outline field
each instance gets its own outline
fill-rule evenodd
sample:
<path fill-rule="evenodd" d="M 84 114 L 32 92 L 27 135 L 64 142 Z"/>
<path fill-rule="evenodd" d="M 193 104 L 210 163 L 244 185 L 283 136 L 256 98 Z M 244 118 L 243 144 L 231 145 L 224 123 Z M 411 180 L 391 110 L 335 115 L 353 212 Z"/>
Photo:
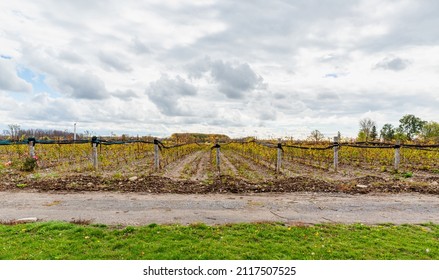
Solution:
<path fill-rule="evenodd" d="M 209 143 L 193 144 L 160 143 L 157 147 L 159 163 L 155 157 L 155 144 L 140 142 L 104 142 L 97 146 L 97 166 L 93 165 L 91 143 L 61 144 L 37 144 L 34 149 L 36 160 L 29 159 L 29 145 L 10 144 L 0 146 L 0 171 L 3 179 L 0 183 L 0 190 L 36 189 L 42 191 L 56 190 L 73 191 L 137 191 L 157 193 L 217 193 L 230 192 L 234 193 L 257 192 L 292 192 L 299 191 L 356 193 L 385 192 L 415 192 L 431 194 L 439 194 L 439 146 L 417 146 L 407 145 L 399 148 L 398 170 L 395 170 L 395 149 L 392 145 L 382 146 L 358 144 L 345 144 L 335 147 L 330 143 L 283 143 L 280 161 L 277 143 L 252 141 L 222 143 L 218 149 Z M 338 157 L 337 171 L 334 165 L 334 151 L 337 147 Z"/>
<path fill-rule="evenodd" d="M 394 170 L 396 148 L 390 146 L 378 148 L 364 144 L 335 146 L 331 143 L 284 143 L 279 147 L 276 142 L 237 142 L 222 143 L 215 147 L 212 143 L 192 144 L 165 143 L 159 145 L 143 142 L 108 143 L 97 145 L 96 163 L 93 162 L 93 149 L 90 143 L 63 144 L 57 143 L 47 144 L 37 143 L 34 149 L 34 158 L 29 157 L 29 145 L 19 144 L 0 145 L 0 191 L 27 192 L 122 192 L 175 193 L 179 194 L 297 192 L 366 194 L 371 193 L 408 193 L 413 192 L 434 195 L 439 195 L 439 146 L 421 147 L 403 146 L 399 148 L 398 170 Z M 52 222 L 29 224 L 16 224 L 12 221 L 1 221 L 0 230 L 0 259 L 305 259 L 439 259 L 438 226 L 434 224 L 412 225 L 344 225 L 340 224 L 310 225 L 276 223 L 246 224 L 211 226 L 196 224 L 187 226 L 154 224 L 138 227 L 122 227 L 82 224 L 89 221 L 73 221 L 79 224 Z M 334 165 L 334 153 L 338 152 L 338 166 Z"/>

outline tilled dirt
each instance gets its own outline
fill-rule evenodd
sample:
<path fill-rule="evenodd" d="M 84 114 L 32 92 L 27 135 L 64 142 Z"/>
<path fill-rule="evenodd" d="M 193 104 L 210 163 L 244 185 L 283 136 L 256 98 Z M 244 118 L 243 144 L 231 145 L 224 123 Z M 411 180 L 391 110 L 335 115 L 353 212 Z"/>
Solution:
<path fill-rule="evenodd" d="M 160 176 L 145 175 L 119 179 L 99 175 L 87 174 L 77 174 L 54 178 L 34 178 L 19 176 L 3 176 L 0 182 L 0 191 L 10 191 L 61 192 L 94 192 L 98 191 L 113 192 L 133 192 L 160 193 L 193 194 L 226 193 L 279 193 L 302 192 L 360 194 L 375 193 L 415 193 L 439 195 L 439 176 L 424 177 L 422 181 L 414 181 L 407 179 L 387 179 L 376 176 L 365 176 L 353 179 L 335 180 L 327 180 L 319 179 L 308 176 L 300 176 L 278 179 L 256 182 L 252 182 L 227 176 L 222 176 L 210 181 L 177 180 Z"/>
<path fill-rule="evenodd" d="M 172 163 L 169 165 L 165 167 L 165 171 L 163 176 L 168 178 L 175 179 L 180 179 L 186 166 L 192 163 L 198 159 L 202 154 L 204 152 L 200 151 L 191 154 L 187 156 L 183 157 L 183 159 Z"/>

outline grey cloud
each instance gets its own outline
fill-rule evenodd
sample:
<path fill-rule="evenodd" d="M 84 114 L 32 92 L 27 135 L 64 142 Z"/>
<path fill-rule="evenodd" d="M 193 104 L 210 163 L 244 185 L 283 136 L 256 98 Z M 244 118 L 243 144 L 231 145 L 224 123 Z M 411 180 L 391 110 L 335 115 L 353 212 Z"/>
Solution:
<path fill-rule="evenodd" d="M 343 0 L 327 1 L 310 0 L 306 1 L 292 1 L 276 0 L 268 1 L 259 0 L 255 1 L 218 1 L 212 7 L 218 14 L 217 18 L 227 25 L 227 30 L 203 37 L 193 46 L 188 46 L 206 52 L 221 50 L 233 54 L 238 57 L 263 57 L 272 58 L 272 54 L 276 53 L 277 59 L 291 59 L 291 54 L 301 47 L 314 46 L 317 42 L 331 48 L 339 43 L 322 36 L 333 33 L 328 31 L 335 18 L 346 18 L 351 21 L 356 19 L 352 15 L 352 11 L 358 4 L 360 0 L 350 1 Z"/>
<path fill-rule="evenodd" d="M 271 109 L 269 109 L 265 108 L 265 109 L 259 111 L 259 119 L 263 121 L 275 121 L 277 118 L 277 114 L 275 110 Z"/>
<path fill-rule="evenodd" d="M 261 1 L 218 1 L 214 8 L 219 12 L 219 16 L 226 24 L 228 28 L 223 32 L 202 38 L 197 44 L 196 48 L 206 50 L 221 48 L 240 57 L 245 57 L 249 55 L 265 56 L 270 57 L 274 51 L 279 59 L 290 58 L 292 54 L 302 47 L 318 47 L 324 49 L 340 49 L 350 50 L 359 48 L 366 52 L 375 52 L 402 46 L 425 45 L 436 45 L 439 41 L 439 20 L 437 16 L 439 9 L 439 4 L 436 0 L 414 1 L 386 1 L 382 6 L 382 11 L 377 14 L 366 0 L 345 0 L 323 1 L 316 0 L 300 1 L 285 1 L 281 0 Z M 355 34 L 352 30 L 360 30 L 376 24 L 372 20 L 380 20 L 384 32 L 375 34 Z M 351 30 L 349 36 L 353 36 L 348 40 L 344 37 L 336 38 L 337 28 L 346 28 Z M 379 14 L 383 14 L 381 19 Z"/>
<path fill-rule="evenodd" d="M 405 69 L 411 64 L 409 60 L 404 59 L 397 57 L 386 57 L 381 61 L 374 66 L 374 69 L 382 69 L 396 71 L 400 71 Z"/>
<path fill-rule="evenodd" d="M 283 99 L 285 99 L 287 97 L 286 94 L 280 93 L 275 93 L 274 92 L 273 97 L 278 100 Z"/>
<path fill-rule="evenodd" d="M 308 109 L 308 108 L 304 102 L 300 100 L 293 100 L 295 101 L 283 102 L 276 102 L 273 104 L 277 107 L 276 108 L 284 112 L 285 114 L 290 115 L 299 115 L 301 114 Z"/>
<path fill-rule="evenodd" d="M 435 0 L 425 0 L 421 1 L 410 1 L 406 2 L 406 8 L 399 13 L 396 14 L 388 34 L 387 34 L 378 40 L 368 42 L 364 42 L 366 48 L 374 51 L 379 50 L 379 51 L 397 48 L 401 48 L 404 46 L 433 46 L 439 44 L 439 29 L 435 27 L 439 26 L 439 18 L 437 15 L 439 12 L 439 2 Z M 399 3 L 399 1 L 395 1 L 395 3 Z"/>
<path fill-rule="evenodd" d="M 72 63 L 77 63 L 75 64 L 83 63 L 84 61 L 84 59 L 79 55 L 75 52 L 71 51 L 64 51 L 66 50 L 59 52 L 58 58 L 65 61 Z"/>
<path fill-rule="evenodd" d="M 150 82 L 150 87 L 146 90 L 146 94 L 150 97 L 149 98 L 157 107 L 162 113 L 168 116 L 175 116 L 190 115 L 190 112 L 179 103 L 179 100 L 183 97 L 195 96 L 197 92 L 196 88 L 192 85 L 187 83 L 184 79 L 178 76 L 174 79 L 170 79 L 167 75 L 162 75 L 160 79 L 154 82 Z"/>
<path fill-rule="evenodd" d="M 335 113 L 340 114 L 349 114 L 356 111 L 358 107 L 362 107 L 361 110 L 370 109 L 364 103 L 365 95 L 360 95 L 350 94 L 351 98 L 340 98 L 340 96 L 344 96 L 348 94 L 344 93 L 340 93 L 332 92 L 328 90 L 322 89 L 322 92 L 314 94 L 308 94 L 302 93 L 299 99 L 303 102 L 303 104 L 306 108 L 316 112 L 325 114 L 329 112 L 335 114 Z M 368 98 L 365 99 L 369 100 Z"/>
<path fill-rule="evenodd" d="M 30 92 L 32 88 L 30 84 L 23 80 L 18 77 L 15 67 L 12 61 L 8 59 L 8 60 L 0 58 L 0 88 L 7 91 L 24 92 Z"/>
<path fill-rule="evenodd" d="M 219 91 L 225 94 L 228 98 L 235 99 L 241 99 L 245 97 L 245 94 L 255 89 L 264 87 L 263 78 L 254 72 L 247 63 L 237 64 L 233 64 L 229 62 L 223 62 L 222 60 L 212 61 L 208 58 L 206 58 L 188 66 L 188 68 L 191 77 L 200 78 L 204 73 L 209 72 L 211 75 L 215 83 L 217 83 Z"/>
<path fill-rule="evenodd" d="M 247 63 L 234 66 L 229 63 L 225 63 L 221 61 L 217 61 L 212 64 L 211 73 L 219 85 L 219 90 L 224 93 L 227 97 L 232 98 L 242 98 L 245 93 L 254 89 L 261 85 L 263 80 L 262 77 L 258 76 L 250 67 Z"/>
<path fill-rule="evenodd" d="M 194 63 L 187 65 L 187 69 L 189 72 L 189 77 L 192 78 L 201 78 L 206 72 L 210 71 L 210 70 L 212 66 L 212 62 L 209 57 L 205 57 L 204 59 L 199 60 Z"/>
<path fill-rule="evenodd" d="M 132 39 L 131 44 L 132 42 L 131 46 L 132 50 L 137 54 L 141 54 L 150 53 L 151 51 L 149 47 L 137 37 L 136 37 Z"/>
<path fill-rule="evenodd" d="M 114 96 L 123 100 L 131 100 L 131 99 L 139 97 L 133 90 L 128 90 L 124 91 L 120 90 L 115 90 L 117 91 L 111 92 L 112 96 Z"/>
<path fill-rule="evenodd" d="M 301 100 L 304 102 L 305 106 L 314 112 L 327 115 L 328 114 L 336 114 L 340 116 L 349 116 L 357 114 L 360 115 L 368 111 L 375 112 L 382 112 L 386 114 L 390 112 L 410 112 L 414 110 L 414 108 L 424 108 L 433 107 L 439 102 L 435 102 L 431 96 L 421 95 L 415 92 L 410 94 L 405 93 L 403 98 L 384 92 L 379 92 L 368 90 L 363 90 L 352 92 L 346 90 L 342 92 L 337 92 L 323 91 L 318 94 L 313 94 L 308 96 L 302 95 Z M 394 111 L 396 107 L 398 110 Z"/>
<path fill-rule="evenodd" d="M 319 93 L 317 94 L 317 98 L 320 100 L 326 100 L 331 101 L 340 99 L 339 98 L 339 96 L 335 93 L 329 92 L 325 92 L 323 93 Z"/>
<path fill-rule="evenodd" d="M 65 70 L 61 73 L 59 73 L 56 77 L 48 78 L 49 82 L 61 93 L 66 95 L 70 97 L 81 99 L 104 99 L 109 98 L 110 94 L 107 90 L 103 81 L 98 77 L 89 72 L 81 72 L 70 70 Z"/>
<path fill-rule="evenodd" d="M 117 71 L 126 72 L 131 72 L 132 70 L 131 66 L 119 55 L 106 53 L 102 52 L 99 52 L 98 56 L 101 62 L 105 64 L 109 69 Z"/>

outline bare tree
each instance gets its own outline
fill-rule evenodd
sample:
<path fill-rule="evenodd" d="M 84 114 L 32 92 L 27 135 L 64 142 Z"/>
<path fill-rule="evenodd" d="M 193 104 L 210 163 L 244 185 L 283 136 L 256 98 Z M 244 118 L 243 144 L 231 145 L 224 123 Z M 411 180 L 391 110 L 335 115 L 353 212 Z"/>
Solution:
<path fill-rule="evenodd" d="M 366 118 L 361 120 L 360 119 L 359 125 L 360 123 L 360 133 L 364 133 L 365 139 L 367 141 L 372 138 L 371 136 L 374 125 L 376 128 L 376 122 L 370 119 L 371 118 Z"/>
<path fill-rule="evenodd" d="M 318 142 L 324 139 L 324 135 L 318 130 L 313 130 L 309 136 L 308 137 L 309 140 L 313 141 Z"/>
<path fill-rule="evenodd" d="M 9 129 L 11 138 L 11 140 L 16 140 L 18 141 L 19 139 L 20 125 L 16 124 L 10 124 L 8 125 Z"/>

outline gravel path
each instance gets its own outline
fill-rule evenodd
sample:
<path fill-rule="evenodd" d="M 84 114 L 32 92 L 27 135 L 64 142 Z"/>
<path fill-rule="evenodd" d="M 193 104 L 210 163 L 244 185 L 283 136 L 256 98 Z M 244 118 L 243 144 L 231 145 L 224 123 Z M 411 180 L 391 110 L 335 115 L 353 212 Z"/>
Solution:
<path fill-rule="evenodd" d="M 94 223 L 99 223 L 111 225 L 143 225 L 152 223 L 165 224 L 189 224 L 193 223 L 218 224 L 249 222 L 281 222 L 290 224 L 339 223 L 355 223 L 374 224 L 385 223 L 402 224 L 406 223 L 415 224 L 431 222 L 439 224 L 439 196 L 435 195 L 407 194 L 361 195 L 310 193 L 256 194 L 241 195 L 237 194 L 215 194 L 197 195 L 126 193 L 107 192 L 54 194 L 49 193 L 7 192 L 0 192 L 0 221 L 6 222 L 26 218 L 36 218 L 42 221 L 58 220 L 69 221 L 88 220 Z"/>

